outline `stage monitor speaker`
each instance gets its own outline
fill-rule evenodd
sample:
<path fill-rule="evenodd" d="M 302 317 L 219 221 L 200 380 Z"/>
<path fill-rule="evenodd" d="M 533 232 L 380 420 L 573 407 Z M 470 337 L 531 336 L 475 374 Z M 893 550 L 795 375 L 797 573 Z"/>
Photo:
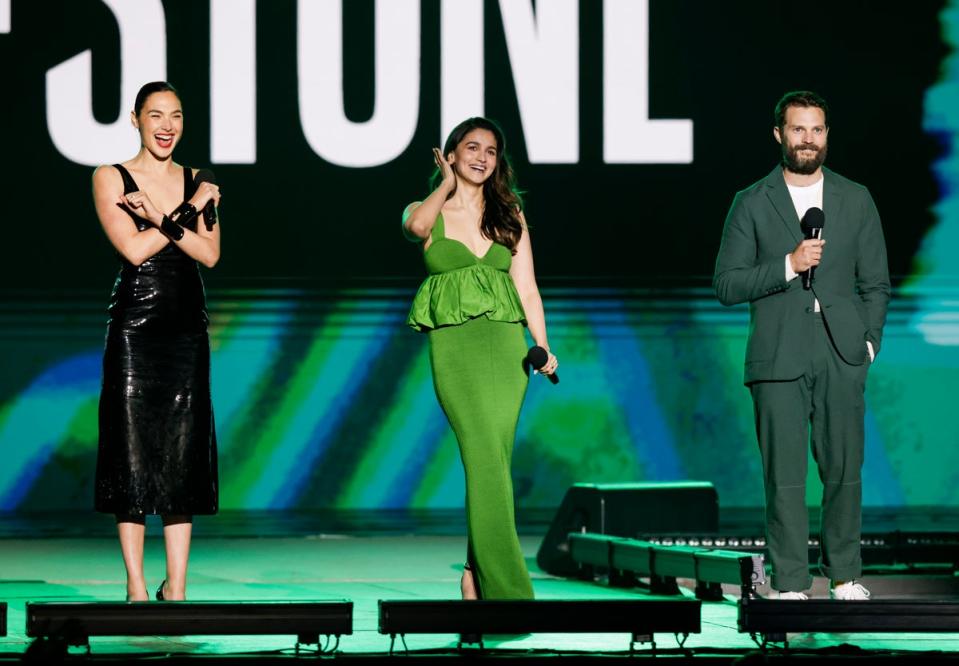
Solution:
<path fill-rule="evenodd" d="M 712 484 L 707 482 L 674 482 L 602 484 L 578 483 L 569 488 L 537 554 L 537 563 L 542 570 L 553 575 L 572 576 L 580 569 L 570 556 L 568 538 L 570 532 L 586 532 L 632 538 L 643 538 L 658 534 L 675 535 L 685 533 L 710 534 L 718 531 L 718 495 Z"/>

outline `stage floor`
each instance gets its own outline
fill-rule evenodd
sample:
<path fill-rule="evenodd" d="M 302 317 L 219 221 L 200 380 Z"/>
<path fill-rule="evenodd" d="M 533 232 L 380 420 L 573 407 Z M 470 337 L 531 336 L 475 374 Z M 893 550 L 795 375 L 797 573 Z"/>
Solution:
<path fill-rule="evenodd" d="M 338 648 L 345 654 L 387 653 L 391 638 L 377 633 L 377 600 L 456 599 L 465 547 L 464 537 L 439 534 L 373 534 L 368 532 L 285 535 L 259 536 L 217 535 L 198 528 L 191 556 L 188 596 L 193 600 L 257 601 L 328 600 L 351 599 L 354 603 L 354 634 L 343 637 Z M 29 601 L 122 601 L 125 591 L 122 564 L 108 518 L 103 517 L 107 527 L 92 536 L 27 536 L 7 524 L 7 537 L 0 539 L 0 600 L 8 603 L 8 636 L 0 639 L 0 651 L 8 657 L 22 653 L 29 644 L 24 627 L 24 604 Z M 209 655 L 292 652 L 294 637 L 157 636 L 137 638 L 91 638 L 92 655 L 181 653 Z M 802 634 L 790 636 L 790 650 L 824 649 L 847 644 L 866 650 L 959 652 L 959 634 Z M 689 636 L 686 646 L 698 654 L 746 653 L 757 648 L 749 636 L 737 632 L 737 596 L 731 588 L 725 602 L 702 603 L 702 633 Z M 526 654 L 565 652 L 627 653 L 630 639 L 627 634 L 538 634 L 486 642 L 487 649 L 532 651 Z M 538 571 L 534 557 L 542 536 L 538 533 L 521 536 L 538 599 L 652 598 L 639 590 L 612 589 L 603 585 L 555 578 Z M 157 525 L 151 524 L 145 557 L 149 583 L 155 589 L 163 577 L 163 551 Z M 410 651 L 441 651 L 456 648 L 456 635 L 409 635 L 405 640 Z M 878 598 L 903 597 L 902 576 L 866 577 L 863 581 Z M 954 584 L 948 579 L 911 586 L 910 598 L 917 593 L 928 599 L 952 597 Z M 677 648 L 673 635 L 656 635 L 659 649 Z M 818 579 L 813 596 L 826 597 L 825 581 Z"/>

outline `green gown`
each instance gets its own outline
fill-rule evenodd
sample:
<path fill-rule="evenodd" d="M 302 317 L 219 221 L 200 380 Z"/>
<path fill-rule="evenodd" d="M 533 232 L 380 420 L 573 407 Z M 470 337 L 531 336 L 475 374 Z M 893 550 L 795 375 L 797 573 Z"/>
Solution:
<path fill-rule="evenodd" d="M 529 379 L 522 364 L 526 354 L 524 310 L 509 273 L 512 257 L 510 249 L 495 242 L 483 257 L 477 257 L 463 243 L 445 237 L 443 217 L 438 216 L 424 258 L 429 275 L 415 296 L 407 324 L 429 335 L 431 363 L 436 396 L 457 438 L 465 472 L 468 533 L 468 558 L 481 597 L 485 599 L 532 599 L 532 586 L 516 533 L 510 466 L 516 428 Z"/>

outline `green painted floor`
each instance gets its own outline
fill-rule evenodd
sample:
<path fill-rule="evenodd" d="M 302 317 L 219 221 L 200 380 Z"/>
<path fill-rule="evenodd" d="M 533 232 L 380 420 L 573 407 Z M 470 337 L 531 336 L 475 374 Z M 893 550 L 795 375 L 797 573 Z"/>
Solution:
<path fill-rule="evenodd" d="M 456 599 L 466 539 L 452 536 L 330 536 L 245 538 L 197 537 L 192 550 L 188 594 L 192 600 L 312 600 L 351 599 L 354 603 L 354 634 L 342 638 L 339 650 L 349 653 L 387 652 L 391 639 L 377 633 L 377 601 L 381 599 Z M 110 537 L 88 538 L 0 538 L 0 600 L 8 603 L 8 636 L 0 639 L 0 654 L 24 652 L 29 642 L 24 633 L 24 604 L 29 601 L 121 601 L 125 592 L 122 566 L 116 541 Z M 293 637 L 154 637 L 136 638 L 92 638 L 93 654 L 168 653 L 214 654 L 279 651 L 293 647 Z M 854 635 L 812 634 L 789 636 L 793 649 L 828 647 L 846 643 L 868 650 L 959 651 L 959 634 L 860 634 Z M 686 647 L 749 650 L 755 647 L 749 636 L 736 632 L 736 596 L 729 595 L 726 602 L 702 604 L 702 633 L 689 636 Z M 622 634 L 537 634 L 507 641 L 487 641 L 487 647 L 538 650 L 621 652 L 629 649 L 629 636 Z M 642 592 L 607 588 L 601 585 L 554 578 L 538 571 L 533 560 L 540 537 L 524 537 L 521 542 L 532 569 L 538 599 L 650 598 Z M 162 539 L 148 537 L 146 564 L 149 580 L 154 589 L 163 577 Z M 407 646 L 412 650 L 451 648 L 457 644 L 455 635 L 407 636 Z M 676 648 L 673 635 L 656 635 L 659 648 Z M 819 580 L 813 594 L 825 597 L 824 582 Z"/>

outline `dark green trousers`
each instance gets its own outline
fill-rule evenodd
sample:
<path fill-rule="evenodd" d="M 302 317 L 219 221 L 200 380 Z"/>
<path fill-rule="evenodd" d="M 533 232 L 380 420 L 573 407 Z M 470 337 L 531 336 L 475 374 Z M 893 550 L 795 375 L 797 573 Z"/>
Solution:
<path fill-rule="evenodd" d="M 856 366 L 847 363 L 836 353 L 820 314 L 808 313 L 817 323 L 810 345 L 808 368 L 800 378 L 789 381 L 763 381 L 750 384 L 754 405 L 757 435 L 763 463 L 766 509 L 766 537 L 772 572 L 771 587 L 781 591 L 803 591 L 812 585 L 808 562 L 809 519 L 806 505 L 807 449 L 810 443 L 823 487 L 820 539 L 820 567 L 823 574 L 832 580 L 848 581 L 861 576 L 861 472 L 864 448 L 864 390 L 868 364 Z"/>

